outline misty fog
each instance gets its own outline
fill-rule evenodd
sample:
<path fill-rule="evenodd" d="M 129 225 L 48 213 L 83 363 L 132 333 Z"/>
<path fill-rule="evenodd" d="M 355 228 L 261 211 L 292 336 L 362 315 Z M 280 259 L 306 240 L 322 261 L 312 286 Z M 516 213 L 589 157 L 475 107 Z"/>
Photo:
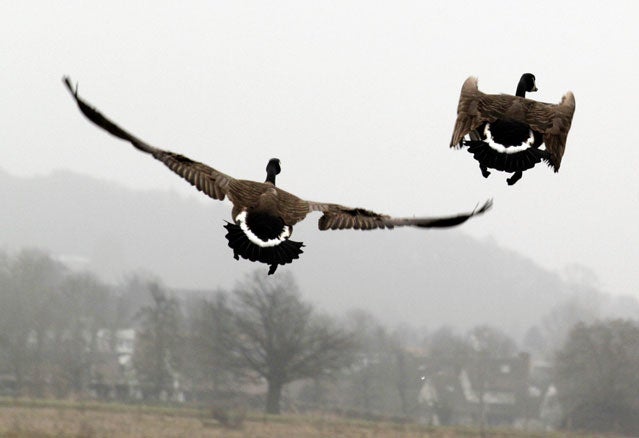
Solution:
<path fill-rule="evenodd" d="M 229 404 L 268 413 L 321 412 L 377 420 L 387 418 L 433 425 L 507 426 L 529 430 L 582 429 L 639 434 L 637 390 L 639 285 L 639 178 L 634 165 L 639 159 L 631 134 L 638 116 L 632 77 L 639 64 L 639 5 L 629 1 L 598 3 L 540 1 L 526 6 L 498 0 L 483 2 L 372 4 L 361 1 L 330 3 L 276 1 L 235 3 L 111 2 L 103 4 L 28 2 L 0 5 L 0 38 L 4 41 L 0 142 L 0 396 L 184 405 L 225 401 L 211 416 L 221 424 L 229 421 Z M 471 210 L 479 201 L 494 198 L 493 210 L 452 230 L 318 231 L 315 213 L 296 226 L 292 238 L 305 244 L 302 256 L 267 278 L 265 265 L 234 260 L 222 225 L 231 219 L 231 204 L 206 198 L 159 163 L 85 121 L 59 80 L 69 74 L 86 100 L 148 143 L 211 165 L 237 178 L 263 181 L 266 161 L 277 156 L 283 165 L 277 186 L 304 198 L 361 207 L 397 216 L 433 216 Z M 540 163 L 511 188 L 500 171 L 484 179 L 470 153 L 448 148 L 461 85 L 468 76 L 477 76 L 483 92 L 512 94 L 522 72 L 534 72 L 539 90 L 528 98 L 556 104 L 567 90 L 576 94 L 576 111 L 559 173 Z M 281 356 L 261 344 L 256 316 L 267 310 L 283 316 Z M 319 358 L 309 365 L 298 359 L 307 354 Z M 272 370 L 256 357 L 280 363 Z"/>

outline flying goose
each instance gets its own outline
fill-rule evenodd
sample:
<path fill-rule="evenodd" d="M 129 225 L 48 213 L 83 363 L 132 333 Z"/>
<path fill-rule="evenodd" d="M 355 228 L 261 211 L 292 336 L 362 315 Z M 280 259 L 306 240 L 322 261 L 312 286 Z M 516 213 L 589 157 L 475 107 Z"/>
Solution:
<path fill-rule="evenodd" d="M 567 92 L 558 105 L 539 102 L 525 98 L 525 93 L 537 91 L 535 76 L 530 73 L 524 73 L 519 81 L 515 96 L 502 94 L 497 95 L 485 94 L 478 90 L 477 78 L 469 77 L 463 84 L 459 101 L 456 121 L 450 147 L 454 148 L 468 146 L 468 150 L 478 162 L 483 176 L 487 178 L 490 174 L 488 168 L 514 173 L 507 181 L 509 185 L 515 184 L 522 176 L 522 172 L 533 167 L 543 160 L 558 173 L 575 107 L 575 99 L 572 92 Z M 468 133 L 470 140 L 463 139 Z M 546 149 L 540 149 L 543 144 Z"/>
<path fill-rule="evenodd" d="M 228 245 L 233 249 L 235 259 L 243 258 L 269 265 L 268 274 L 273 274 L 278 266 L 290 263 L 302 253 L 303 243 L 290 240 L 293 226 L 305 218 L 310 212 L 317 211 L 323 213 L 318 222 L 319 230 L 354 229 L 368 230 L 379 228 L 391 229 L 397 226 L 413 226 L 423 228 L 437 228 L 450 227 L 461 224 L 473 216 L 480 215 L 492 207 L 492 199 L 471 212 L 447 217 L 421 218 L 397 218 L 360 208 L 351 208 L 332 203 L 315 202 L 304 200 L 275 186 L 275 177 L 281 172 L 280 159 L 273 158 L 267 163 L 265 183 L 236 179 L 211 167 L 176 153 L 151 146 L 118 126 L 80 98 L 72 86 L 69 78 L 65 77 L 64 82 L 82 112 L 90 121 L 118 138 L 128 141 L 137 149 L 151 155 L 205 194 L 216 200 L 224 200 L 227 196 L 233 205 L 232 212 L 233 222 L 226 223 Z"/>

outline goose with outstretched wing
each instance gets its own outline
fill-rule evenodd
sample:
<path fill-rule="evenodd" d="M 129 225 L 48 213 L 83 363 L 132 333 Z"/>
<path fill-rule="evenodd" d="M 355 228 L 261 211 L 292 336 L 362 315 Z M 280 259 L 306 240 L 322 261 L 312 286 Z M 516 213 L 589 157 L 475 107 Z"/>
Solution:
<path fill-rule="evenodd" d="M 515 95 L 497 94 L 485 94 L 479 90 L 477 78 L 469 77 L 463 84 L 459 100 L 456 121 L 450 147 L 466 147 L 478 162 L 483 176 L 487 178 L 490 174 L 488 168 L 514 173 L 507 181 L 509 185 L 515 184 L 522 176 L 524 172 L 543 160 L 558 173 L 575 109 L 575 99 L 572 92 L 567 92 L 558 105 L 534 101 L 525 97 L 527 92 L 537 91 L 535 75 L 526 72 L 520 78 Z M 464 139 L 467 134 L 470 139 Z"/>
<path fill-rule="evenodd" d="M 364 230 L 377 229 L 391 229 L 397 226 L 411 226 L 423 228 L 441 228 L 459 225 L 474 216 L 482 214 L 492 207 L 491 199 L 470 212 L 446 217 L 422 218 L 397 218 L 360 208 L 350 208 L 338 204 L 306 201 L 276 186 L 275 179 L 281 169 L 279 159 L 271 159 L 267 165 L 265 182 L 236 179 L 205 164 L 194 161 L 182 155 L 152 146 L 121 128 L 81 99 L 68 78 L 64 78 L 64 82 L 82 113 L 93 123 L 117 137 L 129 142 L 137 149 L 151 155 L 205 194 L 216 200 L 229 199 L 233 205 L 232 212 L 233 222 L 226 223 L 228 245 L 232 248 L 236 259 L 240 257 L 269 265 L 269 274 L 273 274 L 278 266 L 290 263 L 302 253 L 303 243 L 290 240 L 294 225 L 303 220 L 310 212 L 317 211 L 323 213 L 318 222 L 319 230 L 356 229 Z"/>

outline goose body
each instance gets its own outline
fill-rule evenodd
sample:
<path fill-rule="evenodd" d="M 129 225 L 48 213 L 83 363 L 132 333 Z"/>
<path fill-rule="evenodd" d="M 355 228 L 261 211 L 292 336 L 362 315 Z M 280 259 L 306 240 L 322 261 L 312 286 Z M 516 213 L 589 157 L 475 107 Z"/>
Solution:
<path fill-rule="evenodd" d="M 522 176 L 523 171 L 530 169 L 543 160 L 558 172 L 575 108 L 574 95 L 570 92 L 566 93 L 559 104 L 547 104 L 524 98 L 526 93 L 537 91 L 535 76 L 526 72 L 519 81 L 515 96 L 502 94 L 498 95 L 485 94 L 479 91 L 476 78 L 472 77 L 468 78 L 463 85 L 458 106 L 457 117 L 450 147 L 466 147 L 478 162 L 483 176 L 487 178 L 490 174 L 488 168 L 514 173 L 507 181 L 509 185 L 516 183 Z M 464 139 L 467 134 L 470 139 Z"/>
<path fill-rule="evenodd" d="M 397 218 L 360 208 L 351 208 L 336 204 L 304 200 L 276 186 L 274 181 L 281 170 L 279 159 L 271 159 L 266 168 L 266 181 L 259 182 L 234 178 L 209 166 L 173 152 L 152 146 L 124 130 L 81 99 L 67 77 L 63 81 L 83 114 L 93 123 L 115 136 L 130 143 L 137 149 L 154 157 L 206 195 L 217 200 L 229 199 L 233 205 L 231 215 L 233 221 L 224 225 L 227 231 L 226 237 L 236 259 L 242 258 L 269 265 L 269 274 L 274 273 L 278 266 L 290 263 L 302 253 L 303 243 L 290 240 L 294 226 L 312 212 L 317 211 L 322 213 L 318 223 L 319 230 L 354 229 L 391 229 L 397 226 L 412 226 L 422 228 L 440 228 L 456 226 L 474 216 L 482 214 L 492 206 L 491 199 L 470 212 L 445 217 Z"/>

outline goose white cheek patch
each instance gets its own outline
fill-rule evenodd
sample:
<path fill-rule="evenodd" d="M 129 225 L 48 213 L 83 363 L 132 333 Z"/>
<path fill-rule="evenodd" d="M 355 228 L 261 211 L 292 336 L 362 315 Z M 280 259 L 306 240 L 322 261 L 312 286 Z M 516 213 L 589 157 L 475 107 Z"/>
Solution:
<path fill-rule="evenodd" d="M 487 122 L 484 131 L 486 138 L 485 142 L 493 149 L 501 153 L 512 154 L 520 152 L 525 150 L 531 148 L 534 143 L 534 135 L 532 130 L 529 130 L 529 136 L 527 140 L 519 145 L 506 147 L 504 145 L 497 143 L 493 141 L 492 134 L 489 127 L 490 126 Z"/>
<path fill-rule="evenodd" d="M 246 223 L 246 217 L 247 213 L 244 211 L 237 215 L 235 219 L 244 233 L 251 242 L 261 247 L 270 247 L 277 246 L 285 240 L 290 237 L 291 234 L 289 226 L 285 226 L 281 234 L 276 238 L 265 241 L 261 239 L 256 235 L 252 232 Z"/>

